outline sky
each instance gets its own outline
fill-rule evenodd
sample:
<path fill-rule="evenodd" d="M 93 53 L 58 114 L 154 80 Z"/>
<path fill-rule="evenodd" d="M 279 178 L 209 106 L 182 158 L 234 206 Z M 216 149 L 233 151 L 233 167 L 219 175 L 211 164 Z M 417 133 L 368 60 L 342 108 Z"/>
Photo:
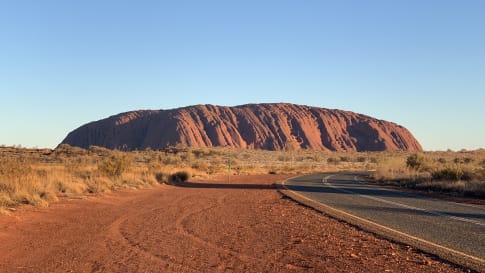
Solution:
<path fill-rule="evenodd" d="M 210 104 L 230 106 L 250 103 L 285 102 L 352 111 L 395 122 L 408 128 L 420 142 L 425 150 L 470 149 L 485 148 L 485 0 L 434 1 L 410 0 L 354 0 L 316 1 L 312 0 L 176 1 L 156 1 L 90 0 L 76 1 L 0 0 L 0 144 L 44 148 L 57 146 L 69 132 L 86 123 L 123 112 L 141 109 L 168 109 L 197 104 Z"/>

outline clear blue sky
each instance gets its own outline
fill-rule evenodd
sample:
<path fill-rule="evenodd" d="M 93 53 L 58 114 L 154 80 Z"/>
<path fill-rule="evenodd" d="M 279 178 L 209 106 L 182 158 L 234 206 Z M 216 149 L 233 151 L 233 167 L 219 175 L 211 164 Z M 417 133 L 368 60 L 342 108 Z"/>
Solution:
<path fill-rule="evenodd" d="M 45 147 L 54 147 L 72 130 L 85 123 L 122 112 L 139 109 L 166 109 L 195 104 L 235 105 L 262 102 L 286 102 L 349 110 L 396 122 L 410 129 L 427 150 L 470 149 L 485 147 L 485 0 L 374 1 L 370 0 L 306 1 L 248 1 L 101 1 L 0 0 L 0 93 L 1 97 L 0 144 Z"/>

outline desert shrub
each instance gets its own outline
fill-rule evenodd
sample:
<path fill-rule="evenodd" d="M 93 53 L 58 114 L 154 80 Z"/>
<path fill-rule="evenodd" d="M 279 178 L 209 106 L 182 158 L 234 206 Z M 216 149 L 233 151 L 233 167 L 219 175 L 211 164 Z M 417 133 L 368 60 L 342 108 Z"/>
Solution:
<path fill-rule="evenodd" d="M 456 157 L 456 158 L 453 159 L 453 162 L 456 164 L 461 164 L 465 163 L 465 159 Z"/>
<path fill-rule="evenodd" d="M 281 167 L 280 166 L 279 173 L 284 174 L 292 173 L 296 173 L 296 168 L 293 166 L 287 165 L 285 165 Z"/>
<path fill-rule="evenodd" d="M 182 161 L 186 162 L 190 162 L 195 159 L 193 158 L 195 157 L 193 153 L 189 151 L 190 152 L 185 152 L 180 154 L 182 155 L 180 156 Z"/>
<path fill-rule="evenodd" d="M 454 181 L 464 180 L 468 181 L 471 180 L 471 175 L 469 172 L 465 171 L 461 168 L 460 168 L 456 166 L 454 167 L 448 167 L 433 172 L 432 175 L 433 180 L 437 180 Z"/>
<path fill-rule="evenodd" d="M 183 162 L 182 158 L 181 157 L 178 153 L 177 155 L 169 155 L 165 156 L 162 160 L 162 163 L 166 165 L 175 165 L 177 166 L 182 164 Z"/>
<path fill-rule="evenodd" d="M 423 170 L 427 168 L 426 163 L 427 159 L 422 155 L 418 153 L 415 153 L 407 157 L 406 162 L 406 166 L 411 169 L 414 170 L 419 171 Z"/>
<path fill-rule="evenodd" d="M 15 205 L 15 203 L 8 194 L 4 193 L 0 190 L 0 210 L 3 207 L 9 207 Z"/>
<path fill-rule="evenodd" d="M 126 171 L 131 167 L 131 163 L 129 159 L 125 156 L 118 155 L 114 155 L 104 160 L 100 163 L 98 165 L 98 169 L 102 174 L 112 178 L 118 178 Z"/>
<path fill-rule="evenodd" d="M 190 174 L 186 171 L 179 171 L 175 173 L 174 173 L 168 177 L 170 178 L 168 179 L 170 183 L 184 182 L 188 180 L 190 178 Z"/>
<path fill-rule="evenodd" d="M 463 161 L 465 164 L 469 164 L 474 162 L 474 159 L 469 157 L 467 157 L 463 159 Z"/>
<path fill-rule="evenodd" d="M 167 183 L 169 179 L 169 175 L 163 172 L 159 172 L 155 174 L 155 177 L 158 183 L 162 184 Z"/>
<path fill-rule="evenodd" d="M 360 157 L 357 157 L 356 161 L 361 163 L 366 162 L 366 157 L 362 156 L 358 156 Z"/>
<path fill-rule="evenodd" d="M 407 157 L 406 164 L 407 167 L 411 169 L 418 170 L 421 166 L 423 163 L 423 157 L 418 154 L 419 153 L 415 153 Z"/>
<path fill-rule="evenodd" d="M 207 156 L 208 154 L 209 156 L 209 151 L 206 149 L 200 148 L 198 149 L 194 149 L 191 151 L 194 156 L 198 158 Z"/>
<path fill-rule="evenodd" d="M 338 164 L 340 162 L 340 158 L 334 157 L 329 157 L 327 160 L 328 163 L 333 164 Z"/>
<path fill-rule="evenodd" d="M 347 156 L 340 156 L 340 161 L 343 162 L 349 162 L 350 160 L 351 159 Z"/>
<path fill-rule="evenodd" d="M 193 162 L 191 166 L 194 169 L 203 171 L 207 171 L 208 169 L 208 165 L 205 161 L 201 160 L 196 160 L 198 161 Z"/>
<path fill-rule="evenodd" d="M 155 173 L 163 167 L 163 165 L 161 163 L 157 162 L 151 162 L 145 166 L 147 167 L 147 168 L 149 172 L 154 173 Z"/>
<path fill-rule="evenodd" d="M 440 159 L 439 157 L 437 161 L 442 164 L 448 163 L 446 162 L 448 161 L 444 158 L 440 157 Z"/>
<path fill-rule="evenodd" d="M 445 169 L 438 170 L 433 172 L 432 174 L 432 178 L 435 180 L 443 180 L 456 181 L 460 180 L 461 176 L 461 172 L 460 172 L 456 169 L 449 168 L 445 168 Z"/>
<path fill-rule="evenodd" d="M 227 162 L 223 157 L 215 157 L 210 160 L 209 159 L 209 164 L 206 169 L 206 172 L 209 174 L 215 174 L 222 173 L 226 171 L 228 167 Z"/>
<path fill-rule="evenodd" d="M 13 199 L 14 200 L 16 204 L 21 204 L 37 206 L 46 206 L 47 204 L 46 200 L 42 199 L 42 197 L 37 193 L 33 193 L 26 191 L 21 191 L 16 194 Z"/>

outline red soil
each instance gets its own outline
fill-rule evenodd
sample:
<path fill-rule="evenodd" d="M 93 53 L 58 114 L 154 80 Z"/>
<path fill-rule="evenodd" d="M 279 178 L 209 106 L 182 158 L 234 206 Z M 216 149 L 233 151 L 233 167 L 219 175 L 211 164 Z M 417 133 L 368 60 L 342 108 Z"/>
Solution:
<path fill-rule="evenodd" d="M 283 179 L 281 175 L 232 177 L 230 184 L 223 178 L 216 181 L 189 183 L 190 187 L 161 186 L 149 189 L 124 191 L 79 200 L 65 199 L 53 204 L 48 208 L 23 207 L 10 216 L 0 216 L 0 272 L 463 272 L 453 266 L 407 247 L 387 241 L 299 205 L 281 196 L 272 186 L 272 182 Z"/>

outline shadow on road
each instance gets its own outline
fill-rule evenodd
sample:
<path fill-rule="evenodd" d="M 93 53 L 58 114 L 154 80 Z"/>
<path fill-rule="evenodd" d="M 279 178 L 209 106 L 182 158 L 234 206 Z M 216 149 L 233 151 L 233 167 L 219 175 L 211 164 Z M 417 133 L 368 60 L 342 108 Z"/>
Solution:
<path fill-rule="evenodd" d="M 328 193 L 344 195 L 353 195 L 358 194 L 363 195 L 367 195 L 379 197 L 388 197 L 411 198 L 418 198 L 422 196 L 401 192 L 393 191 L 385 189 L 376 189 L 365 186 L 353 184 L 348 184 L 344 186 L 340 186 L 336 188 L 326 186 L 320 183 L 315 183 L 314 182 L 315 186 L 307 185 L 300 185 L 286 184 L 286 187 L 291 190 L 300 192 L 319 193 Z"/>

